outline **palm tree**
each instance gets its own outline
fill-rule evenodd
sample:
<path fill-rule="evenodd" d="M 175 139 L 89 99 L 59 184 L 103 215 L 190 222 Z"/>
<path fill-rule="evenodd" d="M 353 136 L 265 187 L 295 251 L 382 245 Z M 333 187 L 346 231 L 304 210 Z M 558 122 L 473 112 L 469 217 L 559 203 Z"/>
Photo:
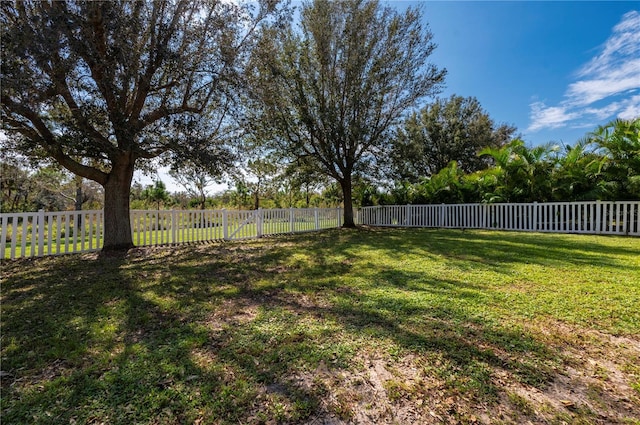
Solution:
<path fill-rule="evenodd" d="M 553 198 L 559 201 L 567 201 L 590 200 L 600 199 L 604 192 L 604 188 L 599 182 L 599 169 L 601 158 L 594 150 L 595 148 L 593 141 L 587 138 L 583 138 L 577 142 L 574 146 L 565 145 L 564 150 L 564 154 L 559 156 L 557 166 L 552 174 Z"/>
<path fill-rule="evenodd" d="M 147 201 L 156 203 L 157 210 L 160 210 L 160 205 L 168 203 L 170 200 L 170 195 L 166 188 L 166 185 L 160 180 L 156 180 L 152 186 L 151 185 L 146 188 L 143 193 L 143 196 Z"/>
<path fill-rule="evenodd" d="M 487 148 L 481 151 L 478 155 L 489 155 L 493 160 L 496 168 L 502 171 L 495 174 L 497 184 L 491 198 L 497 201 L 515 202 L 546 201 L 550 199 L 552 191 L 550 176 L 556 165 L 557 159 L 554 154 L 557 150 L 556 145 L 548 144 L 531 148 L 527 148 L 522 140 L 517 139 L 499 148 Z"/>
<path fill-rule="evenodd" d="M 602 156 L 600 164 L 600 172 L 604 180 L 611 189 L 610 196 L 616 200 L 635 199 L 640 199 L 640 117 L 630 120 L 616 119 L 598 128 L 587 136 L 591 141 L 597 145 Z"/>

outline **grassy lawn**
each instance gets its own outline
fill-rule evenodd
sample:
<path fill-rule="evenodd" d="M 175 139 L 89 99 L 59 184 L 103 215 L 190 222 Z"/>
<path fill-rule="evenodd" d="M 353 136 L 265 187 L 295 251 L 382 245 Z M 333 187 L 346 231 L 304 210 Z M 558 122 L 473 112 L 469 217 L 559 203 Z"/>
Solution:
<path fill-rule="evenodd" d="M 72 424 L 152 424 L 395 423 L 406 424 L 453 423 L 640 424 L 640 238 L 447 230 L 357 229 L 265 238 L 261 240 L 133 250 L 125 258 L 96 258 L 96 253 L 2 262 L 1 322 L 2 416 L 3 423 Z"/>

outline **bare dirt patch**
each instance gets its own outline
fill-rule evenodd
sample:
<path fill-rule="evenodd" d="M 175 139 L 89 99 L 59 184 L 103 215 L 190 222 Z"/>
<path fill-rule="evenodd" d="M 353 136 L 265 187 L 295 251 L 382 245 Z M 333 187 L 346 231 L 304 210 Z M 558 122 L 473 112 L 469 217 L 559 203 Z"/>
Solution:
<path fill-rule="evenodd" d="M 220 331 L 229 326 L 236 326 L 245 324 L 255 319 L 258 313 L 260 305 L 256 302 L 254 302 L 249 299 L 244 298 L 242 299 L 235 299 L 225 300 L 207 320 L 206 323 L 209 328 L 213 331 Z"/>
<path fill-rule="evenodd" d="M 611 424 L 640 422 L 640 393 L 631 386 L 640 379 L 632 365 L 640 365 L 640 340 L 629 336 L 625 337 L 615 336 L 592 330 L 577 328 L 558 322 L 547 321 L 530 326 L 532 331 L 547 341 L 563 358 L 563 367 L 556 373 L 552 382 L 543 389 L 511 384 L 507 388 L 508 400 L 511 404 L 526 403 L 525 413 L 536 423 L 544 423 L 562 418 L 569 423 L 579 413 L 594 417 L 594 423 Z M 519 414 L 516 418 L 522 418 L 521 412 L 514 412 Z"/>
<path fill-rule="evenodd" d="M 338 370 L 330 368 L 322 361 L 315 370 L 289 378 L 292 383 L 310 393 L 321 394 L 319 413 L 304 423 L 317 424 L 430 424 L 453 423 L 472 423 L 480 421 L 480 415 L 471 413 L 471 407 L 466 400 L 453 396 L 445 396 L 444 382 L 424 374 L 415 356 L 408 356 L 402 359 L 390 360 L 378 355 L 373 357 L 363 353 L 362 362 L 356 370 Z"/>
<path fill-rule="evenodd" d="M 614 337 L 604 334 L 593 334 L 600 339 L 601 345 L 575 346 L 571 338 L 567 338 L 562 346 L 564 362 L 549 383 L 539 388 L 521 383 L 507 371 L 496 368 L 491 373 L 500 393 L 494 402 L 468 398 L 465 393 L 448 387 L 444 381 L 426 372 L 422 366 L 424 359 L 416 355 L 393 359 L 380 353 L 367 352 L 359 355 L 359 365 L 348 370 L 334 369 L 321 362 L 316 369 L 288 378 L 291 385 L 319 396 L 320 404 L 317 414 L 304 423 L 323 424 L 438 424 L 444 423 L 477 424 L 507 424 L 516 423 L 539 424 L 570 424 L 588 417 L 593 424 L 626 424 L 640 422 L 640 402 L 637 391 L 630 387 L 634 377 L 624 372 L 626 363 L 640 355 L 636 339 L 626 337 Z M 555 342 L 564 341 L 558 327 L 553 331 Z"/>

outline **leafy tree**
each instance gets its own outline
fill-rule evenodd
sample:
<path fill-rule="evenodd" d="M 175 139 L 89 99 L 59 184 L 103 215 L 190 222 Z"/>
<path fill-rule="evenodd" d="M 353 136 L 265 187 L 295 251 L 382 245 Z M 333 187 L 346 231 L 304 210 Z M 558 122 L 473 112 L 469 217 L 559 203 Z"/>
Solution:
<path fill-rule="evenodd" d="M 597 145 L 602 156 L 601 165 L 601 172 L 608 188 L 609 198 L 615 200 L 640 199 L 640 117 L 633 120 L 625 120 L 617 119 L 605 125 L 599 127 L 587 136 L 591 141 Z"/>
<path fill-rule="evenodd" d="M 174 180 L 184 188 L 189 196 L 197 199 L 200 209 L 204 210 L 206 207 L 208 187 L 212 184 L 220 182 L 220 177 L 212 176 L 209 169 L 193 161 L 183 161 L 178 165 L 172 167 L 169 174 Z"/>
<path fill-rule="evenodd" d="M 301 196 L 304 200 L 304 207 L 309 208 L 311 204 L 311 198 L 314 192 L 325 186 L 328 182 L 327 175 L 319 171 L 309 157 L 299 157 L 287 164 L 279 178 L 280 183 L 286 194 L 288 201 L 288 207 L 293 207 L 293 199 L 296 194 Z"/>
<path fill-rule="evenodd" d="M 355 172 L 367 173 L 367 165 L 373 165 L 385 159 L 391 128 L 406 111 L 420 100 L 437 92 L 445 76 L 445 72 L 426 62 L 436 46 L 431 42 L 432 34 L 423 26 L 420 13 L 412 8 L 401 14 L 388 7 L 381 7 L 377 1 L 346 0 L 342 1 L 317 0 L 302 6 L 299 31 L 288 28 L 284 31 L 266 33 L 261 43 L 261 54 L 255 62 L 256 97 L 261 101 L 258 118 L 250 121 L 272 125 L 272 148 L 292 158 L 307 158 L 320 170 L 339 184 L 344 205 L 344 227 L 354 227 L 352 203 L 352 179 Z"/>
<path fill-rule="evenodd" d="M 231 196 L 232 204 L 237 205 L 237 209 L 250 208 L 248 198 L 249 200 L 250 191 L 246 184 L 244 180 L 240 179 L 236 179 L 235 184 L 235 188 L 229 192 L 231 192 Z"/>
<path fill-rule="evenodd" d="M 393 145 L 392 162 L 395 175 L 400 179 L 416 181 L 422 176 L 432 176 L 448 166 L 451 161 L 456 161 L 459 169 L 467 173 L 486 168 L 489 164 L 477 154 L 486 147 L 498 148 L 508 143 L 516 129 L 505 124 L 497 126 L 481 106 L 477 99 L 470 97 L 465 98 L 453 95 L 448 99 L 440 99 L 408 117 L 405 121 L 403 127 L 398 130 Z"/>
<path fill-rule="evenodd" d="M 104 186 L 105 222 L 104 250 L 128 248 L 133 246 L 129 216 L 129 196 L 134 169 L 143 161 L 161 157 L 190 157 L 205 164 L 224 164 L 229 157 L 212 136 L 225 127 L 241 78 L 240 68 L 252 43 L 254 28 L 274 10 L 274 1 L 262 0 L 260 10 L 252 16 L 247 9 L 227 1 L 207 2 L 192 0 L 124 1 L 96 1 L 5 1 L 0 5 L 0 22 L 3 54 L 1 92 L 1 118 L 12 148 L 27 155 L 51 158 L 75 174 L 94 181 Z"/>
<path fill-rule="evenodd" d="M 253 208 L 257 210 L 260 206 L 260 199 L 271 187 L 272 181 L 275 179 L 278 172 L 278 165 L 269 158 L 265 157 L 263 158 L 257 158 L 253 160 L 249 160 L 245 166 L 245 170 L 247 174 L 244 178 L 244 183 L 251 194 L 253 198 Z"/>
<path fill-rule="evenodd" d="M 553 199 L 561 201 L 571 201 L 592 200 L 601 199 L 604 193 L 599 173 L 602 157 L 595 152 L 592 141 L 587 138 L 585 138 L 575 143 L 573 146 L 564 146 L 564 152 L 558 157 L 557 166 L 552 172 Z"/>
<path fill-rule="evenodd" d="M 33 183 L 29 175 L 29 171 L 15 162 L 3 161 L 0 164 L 0 192 L 2 196 L 0 207 L 2 213 L 11 212 L 17 212 L 28 211 L 32 209 L 30 195 L 33 190 Z"/>
<path fill-rule="evenodd" d="M 9 158 L 0 164 L 0 187 L 2 212 L 23 212 L 44 209 L 50 211 L 62 211 L 70 209 L 80 210 L 87 204 L 93 208 L 100 206 L 99 198 L 101 194 L 96 186 L 75 177 L 71 177 L 59 167 L 51 165 L 39 168 L 34 172 L 30 166 L 14 158 Z M 81 220 L 76 220 L 79 227 Z"/>
<path fill-rule="evenodd" d="M 143 190 L 142 194 L 142 198 L 148 201 L 156 204 L 157 210 L 160 210 L 160 205 L 169 203 L 171 199 L 170 193 L 167 191 L 166 186 L 161 180 L 156 180 L 153 185 L 150 185 Z"/>
<path fill-rule="evenodd" d="M 463 184 L 464 172 L 460 169 L 455 161 L 451 161 L 448 166 L 442 169 L 437 173 L 429 177 L 424 178 L 418 185 L 416 192 L 413 197 L 417 203 L 460 203 L 465 202 L 463 188 Z"/>

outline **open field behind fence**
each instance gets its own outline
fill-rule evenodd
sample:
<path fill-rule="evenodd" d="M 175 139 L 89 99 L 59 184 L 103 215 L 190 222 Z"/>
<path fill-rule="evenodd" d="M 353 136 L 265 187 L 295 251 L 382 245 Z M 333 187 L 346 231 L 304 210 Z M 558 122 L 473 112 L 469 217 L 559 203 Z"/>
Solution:
<path fill-rule="evenodd" d="M 168 245 L 221 240 L 232 240 L 256 238 L 269 235 L 306 232 L 341 226 L 341 208 L 315 209 L 280 209 L 245 211 L 221 210 L 172 210 L 168 211 L 148 210 L 135 210 L 131 212 L 131 219 L 133 242 L 138 246 Z M 40 212 L 0 214 L 0 252 L 4 258 L 14 258 L 94 251 L 101 249 L 104 235 L 103 220 L 103 210 L 94 211 Z"/>

